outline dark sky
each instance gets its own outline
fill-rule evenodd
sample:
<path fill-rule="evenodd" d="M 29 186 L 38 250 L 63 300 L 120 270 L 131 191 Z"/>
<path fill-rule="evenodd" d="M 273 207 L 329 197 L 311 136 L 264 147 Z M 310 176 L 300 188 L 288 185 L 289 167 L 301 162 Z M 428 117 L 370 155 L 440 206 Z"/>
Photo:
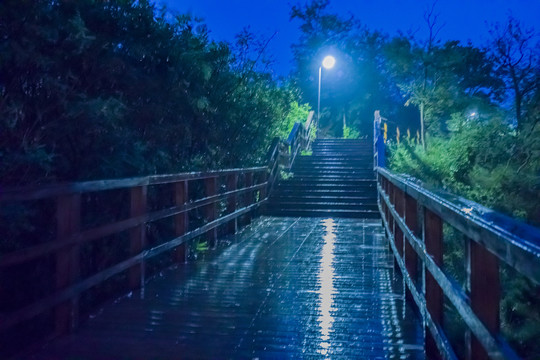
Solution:
<path fill-rule="evenodd" d="M 277 31 L 277 35 L 273 39 L 269 46 L 269 51 L 273 54 L 276 61 L 275 70 L 279 75 L 286 75 L 292 69 L 292 54 L 289 46 L 298 38 L 298 21 L 289 22 L 290 7 L 301 2 L 282 0 L 155 0 L 166 5 L 171 9 L 182 13 L 189 12 L 196 16 L 204 18 L 214 40 L 233 41 L 235 35 L 248 25 L 253 32 L 267 38 Z M 440 22 L 445 24 L 439 35 L 442 40 L 456 39 L 465 42 L 470 40 L 476 45 L 484 45 L 488 38 L 488 24 L 505 21 L 509 13 L 526 25 L 540 31 L 540 0 L 439 0 L 436 5 L 436 12 L 440 14 Z M 420 38 L 426 35 L 426 28 L 423 18 L 424 10 L 432 4 L 434 0 L 331 0 L 330 11 L 345 15 L 352 14 L 371 29 L 378 29 L 390 34 L 395 34 L 399 30 L 406 32 L 415 30 Z"/>

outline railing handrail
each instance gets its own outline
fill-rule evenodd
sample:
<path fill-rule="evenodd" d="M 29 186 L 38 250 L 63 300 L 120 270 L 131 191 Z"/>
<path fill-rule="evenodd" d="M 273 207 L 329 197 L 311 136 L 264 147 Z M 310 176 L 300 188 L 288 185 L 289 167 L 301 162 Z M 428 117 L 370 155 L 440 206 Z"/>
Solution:
<path fill-rule="evenodd" d="M 540 284 L 540 230 L 515 219 L 510 218 L 469 200 L 440 191 L 437 193 L 430 191 L 419 185 L 415 181 L 393 173 L 387 169 L 377 167 L 376 171 L 390 181 L 398 188 L 418 201 L 424 206 L 442 218 L 465 235 L 484 246 L 500 259 L 534 281 L 536 284 Z M 494 216 L 489 220 L 474 212 L 474 207 L 486 210 L 500 218 L 505 219 L 505 223 L 498 223 L 493 220 Z M 450 196 L 462 203 L 453 202 L 447 199 Z M 519 232 L 522 236 L 514 235 Z M 464 207 L 465 202 L 469 207 Z"/>
<path fill-rule="evenodd" d="M 289 145 L 292 145 L 298 136 L 299 130 L 302 126 L 302 124 L 296 121 L 291 130 L 286 141 Z"/>
<path fill-rule="evenodd" d="M 294 125 L 287 139 L 287 143 L 290 147 L 289 164 L 289 169 L 291 168 L 298 154 L 302 149 L 306 149 L 309 147 L 311 140 L 311 132 L 310 126 L 313 116 L 313 112 L 311 111 L 305 124 L 297 122 Z"/>
<path fill-rule="evenodd" d="M 387 235 L 397 263 L 403 275 L 409 291 L 425 321 L 428 332 L 438 351 L 445 359 L 456 359 L 455 354 L 446 336 L 442 319 L 443 296 L 449 299 L 478 342 L 470 342 L 471 358 L 513 359 L 518 357 L 499 335 L 500 328 L 499 315 L 500 296 L 499 259 L 534 282 L 540 285 L 540 230 L 495 212 L 471 201 L 442 192 L 429 191 L 417 183 L 416 179 L 395 174 L 384 168 L 376 167 L 379 207 Z M 470 294 L 466 293 L 443 269 L 443 222 L 451 225 L 467 238 L 466 246 L 471 246 L 466 261 L 467 272 Z M 418 260 L 432 280 L 422 283 L 423 291 L 419 290 L 416 281 Z M 426 349 L 429 357 L 439 357 L 430 349 Z"/>
<path fill-rule="evenodd" d="M 46 198 L 79 193 L 84 193 L 102 191 L 141 186 L 159 185 L 186 180 L 195 180 L 202 179 L 214 176 L 221 176 L 251 172 L 263 172 L 267 170 L 266 165 L 261 167 L 239 168 L 202 172 L 185 172 L 173 174 L 153 175 L 148 176 L 116 179 L 98 180 L 79 182 L 70 182 L 42 185 L 36 185 L 17 187 L 0 187 L 0 202 L 37 200 Z"/>
<path fill-rule="evenodd" d="M 373 150 L 374 168 L 379 167 L 386 167 L 385 142 L 383 130 L 381 127 L 382 121 L 387 119 L 382 118 L 379 110 L 374 111 L 373 142 Z"/>

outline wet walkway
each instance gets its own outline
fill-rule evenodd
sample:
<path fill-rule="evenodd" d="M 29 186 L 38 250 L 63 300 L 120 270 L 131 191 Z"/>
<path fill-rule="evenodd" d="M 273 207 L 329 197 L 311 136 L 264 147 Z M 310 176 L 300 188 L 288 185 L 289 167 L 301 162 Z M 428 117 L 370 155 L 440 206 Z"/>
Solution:
<path fill-rule="evenodd" d="M 228 246 L 220 248 L 202 260 L 165 271 L 163 275 L 150 281 L 142 292 L 125 297 L 106 307 L 73 334 L 49 344 L 38 354 L 28 359 L 95 359 L 104 360 L 139 359 L 143 360 L 172 359 L 307 359 L 341 358 L 378 359 L 423 359 L 422 332 L 416 317 L 404 301 L 403 284 L 392 268 L 392 260 L 379 220 L 262 217 L 238 234 Z"/>

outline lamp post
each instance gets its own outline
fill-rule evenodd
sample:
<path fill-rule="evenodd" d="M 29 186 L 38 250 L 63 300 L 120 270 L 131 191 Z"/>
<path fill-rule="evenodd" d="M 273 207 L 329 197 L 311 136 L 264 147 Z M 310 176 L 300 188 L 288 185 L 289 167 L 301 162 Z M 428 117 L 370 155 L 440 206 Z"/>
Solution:
<path fill-rule="evenodd" d="M 321 88 L 321 83 L 322 67 L 325 67 L 326 69 L 330 69 L 334 66 L 336 61 L 334 57 L 329 55 L 324 58 L 322 62 L 322 66 L 319 66 L 318 91 L 318 96 L 317 117 L 317 133 L 318 131 L 320 119 L 320 110 Z"/>

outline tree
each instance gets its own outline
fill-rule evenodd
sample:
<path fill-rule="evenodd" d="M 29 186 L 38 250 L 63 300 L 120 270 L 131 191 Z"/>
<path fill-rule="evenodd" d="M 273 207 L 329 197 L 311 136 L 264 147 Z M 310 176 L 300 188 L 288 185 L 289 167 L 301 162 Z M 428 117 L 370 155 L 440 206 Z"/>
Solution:
<path fill-rule="evenodd" d="M 321 113 L 321 125 L 330 135 L 341 136 L 343 130 L 342 119 L 346 117 L 348 125 L 360 130 L 364 134 L 371 134 L 373 110 L 380 109 L 388 112 L 395 111 L 392 86 L 384 74 L 382 50 L 386 37 L 377 31 L 370 31 L 352 16 L 346 18 L 330 12 L 328 8 L 329 1 L 317 0 L 302 6 L 294 6 L 291 11 L 291 19 L 299 21 L 301 34 L 299 42 L 293 45 L 296 66 L 294 78 L 298 86 L 302 91 L 303 100 L 317 105 L 318 70 L 325 55 L 332 54 L 337 60 L 336 66 L 331 70 L 322 72 Z"/>
<path fill-rule="evenodd" d="M 438 44 L 427 47 L 418 43 L 412 38 L 401 35 L 388 42 L 385 48 L 386 64 L 389 73 L 399 88 L 405 100 L 405 105 L 415 105 L 419 107 L 421 128 L 433 135 L 439 135 L 447 132 L 447 124 L 453 113 L 482 113 L 482 117 L 486 118 L 495 111 L 494 99 L 501 99 L 502 82 L 494 75 L 493 64 L 486 52 L 471 45 L 463 45 L 456 41 L 449 41 L 443 44 Z M 422 142 L 424 149 L 426 143 Z"/>
<path fill-rule="evenodd" d="M 261 162 L 273 136 L 286 116 L 295 93 L 273 80 L 266 63 L 261 67 L 255 67 L 262 61 L 250 53 L 248 58 L 231 45 L 209 41 L 206 27 L 199 19 L 158 9 L 149 1 L 124 0 L 75 2 L 46 0 L 27 2 L 8 0 L 0 3 L 0 111 L 0 174 L 3 184 L 24 184 L 48 181 L 68 181 L 142 175 L 228 166 L 246 166 Z M 252 39 L 247 36 L 244 45 L 254 48 Z"/>
<path fill-rule="evenodd" d="M 513 93 L 513 100 L 516 122 L 518 130 L 522 130 L 524 125 L 526 105 L 531 100 L 534 93 L 538 91 L 540 84 L 538 76 L 538 72 L 540 67 L 540 43 L 538 39 L 538 34 L 532 29 L 523 29 L 519 21 L 510 16 L 506 24 L 495 24 L 490 32 L 492 37 L 490 51 L 491 57 L 496 66 L 497 73 L 502 78 L 506 85 L 507 89 Z"/>

